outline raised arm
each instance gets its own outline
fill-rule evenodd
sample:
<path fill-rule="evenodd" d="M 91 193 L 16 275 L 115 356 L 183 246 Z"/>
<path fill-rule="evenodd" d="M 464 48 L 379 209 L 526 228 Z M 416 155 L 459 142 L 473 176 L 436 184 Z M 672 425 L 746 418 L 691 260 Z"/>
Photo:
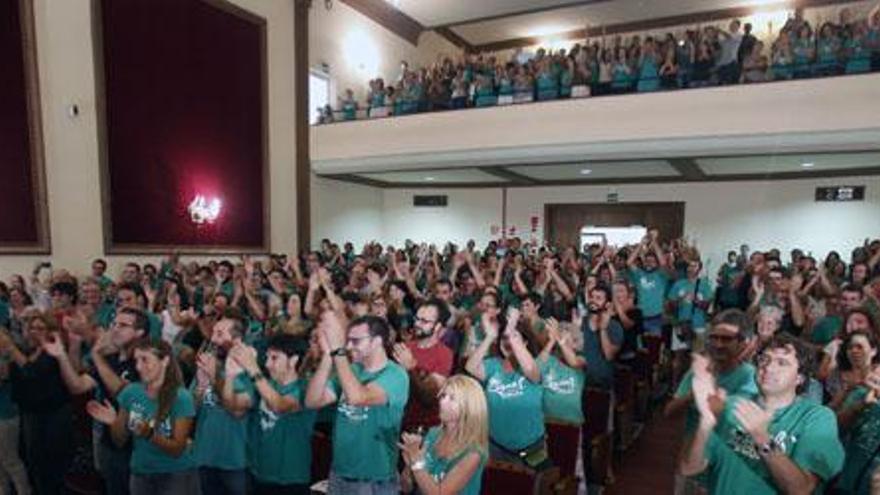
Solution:
<path fill-rule="evenodd" d="M 483 328 L 486 334 L 484 339 L 469 357 L 465 365 L 465 370 L 470 374 L 480 381 L 485 381 L 486 377 L 483 362 L 487 355 L 492 345 L 498 337 L 498 327 L 496 322 L 491 322 L 488 317 L 484 314 L 483 321 Z"/>

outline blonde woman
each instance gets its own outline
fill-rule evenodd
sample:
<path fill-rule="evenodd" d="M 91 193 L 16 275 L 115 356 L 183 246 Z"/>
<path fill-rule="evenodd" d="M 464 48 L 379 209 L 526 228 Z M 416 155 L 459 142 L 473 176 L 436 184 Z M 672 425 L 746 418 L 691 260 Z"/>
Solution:
<path fill-rule="evenodd" d="M 447 380 L 440 392 L 440 415 L 441 425 L 430 429 L 423 439 L 421 435 L 404 433 L 400 444 L 406 465 L 401 477 L 403 492 L 425 495 L 476 495 L 480 494 L 482 473 L 488 457 L 488 407 L 483 389 L 477 381 L 465 375 L 455 375 Z"/>

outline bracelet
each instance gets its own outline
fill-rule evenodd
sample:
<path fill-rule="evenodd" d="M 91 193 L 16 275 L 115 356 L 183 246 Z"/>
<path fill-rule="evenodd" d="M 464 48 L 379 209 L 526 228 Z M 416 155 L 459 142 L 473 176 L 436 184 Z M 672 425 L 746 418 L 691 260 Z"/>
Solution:
<path fill-rule="evenodd" d="M 333 357 L 343 357 L 347 355 L 344 347 L 340 347 L 336 349 L 335 349 L 330 352 L 330 356 Z"/>
<path fill-rule="evenodd" d="M 424 470 L 426 467 L 426 461 L 423 459 L 419 459 L 421 460 L 416 461 L 412 464 L 410 468 L 413 472 L 421 470 Z"/>

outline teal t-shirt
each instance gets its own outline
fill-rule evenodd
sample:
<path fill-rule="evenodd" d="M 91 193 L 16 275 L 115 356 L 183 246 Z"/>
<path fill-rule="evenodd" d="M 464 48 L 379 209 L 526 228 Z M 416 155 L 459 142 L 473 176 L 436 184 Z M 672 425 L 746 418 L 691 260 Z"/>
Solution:
<path fill-rule="evenodd" d="M 712 290 L 711 285 L 708 279 L 704 277 L 696 281 L 692 281 L 686 278 L 681 279 L 675 282 L 669 290 L 668 295 L 668 299 L 677 303 L 677 308 L 676 321 L 691 321 L 694 329 L 705 329 L 708 320 L 706 311 L 693 304 L 694 303 L 684 298 L 691 298 L 696 294 L 696 301 L 701 302 L 707 302 L 712 300 Z"/>
<path fill-rule="evenodd" d="M 352 406 L 348 402 L 336 377 L 329 384 L 335 394 L 339 398 L 335 419 L 332 442 L 334 452 L 331 469 L 337 476 L 365 481 L 384 481 L 397 479 L 398 444 L 400 436 L 400 428 L 405 406 L 409 396 L 409 376 L 403 368 L 390 360 L 383 369 L 373 372 L 366 372 L 359 363 L 352 364 L 352 369 L 359 382 L 365 385 L 374 383 L 384 390 L 388 401 L 384 404 L 375 406 Z"/>
<path fill-rule="evenodd" d="M 546 417 L 575 424 L 580 424 L 584 422 L 581 400 L 585 380 L 584 371 L 566 365 L 560 359 L 553 355 L 549 355 L 546 360 L 539 363 L 541 368 L 543 392 L 543 410 Z"/>
<path fill-rule="evenodd" d="M 246 468 L 247 430 L 247 416 L 237 418 L 224 408 L 220 397 L 211 386 L 205 393 L 199 409 L 194 445 L 195 456 L 199 467 L 208 467 L 229 470 L 238 470 Z M 243 372 L 234 378 L 233 389 L 236 394 L 245 393 L 250 395 L 252 404 L 256 405 L 256 395 L 253 383 Z"/>
<path fill-rule="evenodd" d="M 637 291 L 638 305 L 642 311 L 645 318 L 654 317 L 663 313 L 665 296 L 667 291 L 668 279 L 667 275 L 659 269 L 648 271 L 638 268 L 630 269 L 630 277 Z"/>
<path fill-rule="evenodd" d="M 831 342 L 837 335 L 843 325 L 844 321 L 843 317 L 836 315 L 832 315 L 830 316 L 825 316 L 816 322 L 811 333 L 811 341 L 815 344 L 824 346 Z"/>
<path fill-rule="evenodd" d="M 259 407 L 253 414 L 249 448 L 250 454 L 250 469 L 255 478 L 262 482 L 283 485 L 309 483 L 311 474 L 311 439 L 317 414 L 316 410 L 302 409 L 296 412 L 291 412 L 280 415 L 270 410 L 265 401 L 261 399 Z M 304 403 L 307 382 L 302 378 L 283 386 L 271 380 L 270 385 L 281 395 L 294 397 L 300 404 Z"/>
<path fill-rule="evenodd" d="M 188 446 L 180 456 L 175 458 L 165 453 L 150 441 L 137 436 L 134 440 L 130 466 L 133 474 L 145 475 L 150 474 L 174 473 L 194 469 L 196 465 L 191 446 Z M 144 385 L 140 382 L 135 382 L 126 386 L 120 393 L 117 399 L 120 407 L 128 412 L 129 429 L 137 421 L 153 421 L 158 408 L 158 401 L 148 396 Z M 172 436 L 174 422 L 181 418 L 193 418 L 196 414 L 193 396 L 189 391 L 181 387 L 177 391 L 177 395 L 168 415 L 160 424 L 154 426 L 156 434 L 169 438 Z"/>
<path fill-rule="evenodd" d="M 501 360 L 495 357 L 486 359 L 483 363 L 485 374 L 485 387 L 489 413 L 489 433 L 494 442 L 511 451 L 518 451 L 536 442 L 544 436 L 543 389 L 542 384 L 532 382 L 517 370 L 505 371 Z"/>
<path fill-rule="evenodd" d="M 430 474 L 434 481 L 442 486 L 442 483 L 447 474 L 452 471 L 459 461 L 471 453 L 477 453 L 480 457 L 480 465 L 467 484 L 462 490 L 457 492 L 458 495 L 480 495 L 482 474 L 488 458 L 486 452 L 480 452 L 479 448 L 475 446 L 465 449 L 460 453 L 448 459 L 440 456 L 436 451 L 436 444 L 439 438 L 440 432 L 440 427 L 434 427 L 429 430 L 424 439 L 424 443 L 426 451 L 425 456 L 425 468 L 427 473 Z"/>
<path fill-rule="evenodd" d="M 743 362 L 728 372 L 716 374 L 716 385 L 725 391 L 728 397 L 736 395 L 754 400 L 759 392 L 756 380 L 756 369 L 751 363 Z M 685 433 L 690 434 L 696 430 L 699 420 L 699 413 L 692 402 L 688 409 L 685 425 Z M 693 373 L 689 370 L 684 376 L 675 393 L 675 397 L 679 398 L 690 394 L 692 390 Z"/>
<path fill-rule="evenodd" d="M 870 495 L 870 481 L 872 473 L 880 466 L 880 424 L 880 404 L 875 403 L 864 407 L 855 419 L 848 432 L 844 435 L 845 457 L 846 461 L 835 485 L 836 489 L 856 495 Z M 845 408 L 864 401 L 867 390 L 864 386 L 858 386 L 847 397 L 844 403 Z"/>
<path fill-rule="evenodd" d="M 775 412 L 768 428 L 769 435 L 780 445 L 783 452 L 801 469 L 811 472 L 820 479 L 820 483 L 828 481 L 841 470 L 844 460 L 844 451 L 839 439 L 836 417 L 832 409 L 798 397 L 792 404 Z M 710 437 L 705 452 L 709 465 L 709 481 L 710 493 L 755 495 L 779 493 L 766 465 L 759 455 L 757 447 L 751 437 L 740 425 L 733 413 L 735 405 L 742 397 L 728 398 L 725 409 L 714 432 Z"/>

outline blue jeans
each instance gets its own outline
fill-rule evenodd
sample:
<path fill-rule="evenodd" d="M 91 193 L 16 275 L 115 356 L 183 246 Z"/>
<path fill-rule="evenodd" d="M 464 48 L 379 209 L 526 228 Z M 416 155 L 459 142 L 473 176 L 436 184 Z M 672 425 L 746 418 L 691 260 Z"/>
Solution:
<path fill-rule="evenodd" d="M 235 470 L 229 470 L 207 467 L 199 467 L 199 475 L 203 492 L 212 495 L 245 495 L 247 484 L 247 473 L 245 469 Z"/>
<path fill-rule="evenodd" d="M 192 470 L 173 473 L 151 474 L 132 474 L 130 480 L 130 491 L 132 495 L 200 495 L 201 491 L 199 481 L 199 476 L 197 470 Z"/>
<path fill-rule="evenodd" d="M 328 495 L 399 495 L 400 490 L 398 480 L 378 481 L 360 481 L 347 479 L 340 477 L 331 470 L 328 482 L 329 484 Z"/>

